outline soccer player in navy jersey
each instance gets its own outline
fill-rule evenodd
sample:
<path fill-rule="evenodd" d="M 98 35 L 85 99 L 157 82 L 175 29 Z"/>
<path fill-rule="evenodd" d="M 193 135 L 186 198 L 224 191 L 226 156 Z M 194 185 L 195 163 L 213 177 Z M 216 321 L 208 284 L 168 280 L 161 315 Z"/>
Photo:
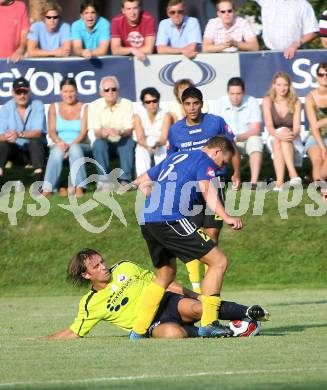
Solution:
<path fill-rule="evenodd" d="M 240 155 L 234 142 L 236 138 L 232 131 L 222 117 L 210 114 L 203 114 L 201 111 L 203 104 L 203 97 L 201 91 L 194 87 L 190 87 L 184 90 L 181 98 L 186 117 L 180 120 L 170 127 L 168 137 L 168 155 L 177 151 L 194 150 L 199 149 L 206 145 L 209 138 L 218 135 L 222 135 L 233 141 L 235 152 L 232 161 L 234 172 L 231 178 L 233 185 L 232 189 L 238 189 L 240 185 L 240 177 L 239 173 L 240 161 Z M 203 227 L 206 234 L 214 241 L 218 243 L 218 239 L 220 231 L 223 225 L 223 222 L 219 215 L 211 214 L 209 215 L 199 214 L 195 216 L 193 221 L 199 226 Z M 192 286 L 194 291 L 199 293 L 201 292 L 200 283 L 200 262 L 195 259 L 186 264 Z M 224 186 L 224 181 L 225 169 L 217 174 L 216 185 L 218 189 L 218 195 L 223 204 L 225 195 Z M 200 203 L 205 203 L 201 199 Z"/>
<path fill-rule="evenodd" d="M 210 237 L 194 223 L 190 222 L 189 217 L 199 211 L 199 196 L 203 197 L 209 210 L 218 215 L 235 230 L 242 229 L 242 220 L 228 215 L 218 197 L 215 188 L 209 183 L 216 175 L 231 159 L 235 152 L 233 144 L 228 138 L 217 136 L 209 139 L 206 145 L 200 150 L 180 152 L 173 154 L 135 180 L 134 184 L 148 195 L 142 215 L 142 222 L 141 229 L 148 246 L 149 252 L 156 272 L 156 278 L 148 286 L 144 294 L 138 317 L 130 334 L 130 338 L 140 338 L 144 336 L 152 321 L 167 287 L 175 280 L 176 270 L 176 256 L 186 263 L 196 257 L 209 267 L 203 280 L 201 301 L 203 309 L 199 331 L 199 335 L 205 337 L 225 337 L 230 335 L 230 329 L 216 322 L 217 315 L 221 300 L 220 295 L 224 274 L 227 268 L 227 258 Z"/>

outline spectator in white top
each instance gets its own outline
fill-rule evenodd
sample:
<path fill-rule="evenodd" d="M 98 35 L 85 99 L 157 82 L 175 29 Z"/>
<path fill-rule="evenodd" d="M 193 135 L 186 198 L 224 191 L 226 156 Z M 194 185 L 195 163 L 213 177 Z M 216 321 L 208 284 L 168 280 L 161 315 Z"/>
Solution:
<path fill-rule="evenodd" d="M 158 28 L 156 43 L 157 52 L 160 54 L 182 54 L 189 58 L 194 58 L 197 54 L 197 46 L 202 43 L 201 31 L 199 22 L 196 18 L 187 16 L 185 14 L 184 4 L 183 0 L 169 0 L 167 6 L 167 14 L 169 18 L 161 21 Z"/>
<path fill-rule="evenodd" d="M 325 48 L 327 48 L 327 10 L 325 10 L 321 16 L 319 22 L 319 33 L 321 40 L 322 46 Z"/>
<path fill-rule="evenodd" d="M 296 52 L 300 47 L 314 39 L 319 31 L 318 24 L 313 8 L 307 0 L 255 0 L 261 7 L 261 11 L 263 31 L 263 39 L 266 47 L 272 50 L 276 50 L 283 51 L 286 59 L 293 58 Z"/>
<path fill-rule="evenodd" d="M 28 34 L 27 51 L 27 55 L 30 57 L 66 57 L 70 55 L 71 47 L 71 37 L 69 24 L 61 22 L 61 17 L 62 9 L 60 5 L 55 2 L 50 1 L 45 3 L 42 12 L 43 21 L 39 21 L 32 24 L 30 31 Z"/>
<path fill-rule="evenodd" d="M 166 158 L 166 146 L 168 131 L 172 123 L 171 115 L 160 108 L 159 104 L 160 100 L 160 93 L 153 87 L 142 89 L 140 98 L 143 104 L 142 108 L 134 115 L 134 126 L 137 144 L 135 151 L 135 157 L 136 175 L 139 176 L 151 168 L 151 160 L 154 159 L 154 163 L 157 164 Z"/>
<path fill-rule="evenodd" d="M 243 18 L 236 16 L 234 2 L 230 0 L 221 0 L 217 2 L 217 18 L 210 19 L 205 29 L 203 40 L 203 52 L 234 52 L 238 50 L 249 51 L 254 51 L 259 50 L 259 45 L 256 36 L 252 30 L 249 23 Z"/>
<path fill-rule="evenodd" d="M 249 159 L 251 174 L 251 189 L 256 190 L 262 159 L 263 145 L 261 137 L 261 131 L 262 117 L 260 107 L 255 97 L 245 95 L 245 85 L 243 79 L 239 77 L 233 77 L 228 81 L 227 88 L 227 94 L 219 99 L 214 113 L 224 118 L 226 122 L 236 136 L 237 146 L 242 155 L 248 155 Z"/>

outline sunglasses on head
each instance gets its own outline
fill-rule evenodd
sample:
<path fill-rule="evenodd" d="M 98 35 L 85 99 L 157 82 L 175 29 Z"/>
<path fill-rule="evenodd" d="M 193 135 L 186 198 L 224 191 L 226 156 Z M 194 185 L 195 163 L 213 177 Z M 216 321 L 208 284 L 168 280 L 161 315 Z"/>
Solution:
<path fill-rule="evenodd" d="M 170 15 L 181 14 L 179 15 L 184 14 L 184 10 L 173 10 L 169 11 L 169 13 Z"/>
<path fill-rule="evenodd" d="M 155 99 L 151 100 L 146 100 L 145 99 L 144 104 L 148 104 L 146 105 L 153 103 L 155 104 L 158 103 L 158 99 Z"/>
<path fill-rule="evenodd" d="M 317 73 L 317 76 L 322 78 L 323 77 L 327 77 L 327 73 Z"/>
<path fill-rule="evenodd" d="M 103 91 L 106 92 L 106 93 L 111 91 L 112 92 L 116 92 L 117 91 L 117 87 L 110 87 L 106 88 L 103 88 Z"/>
<path fill-rule="evenodd" d="M 59 19 L 60 16 L 58 15 L 54 16 L 45 16 L 45 18 L 49 20 L 52 19 L 56 20 Z"/>
<path fill-rule="evenodd" d="M 233 9 L 228 9 L 226 10 L 218 10 L 219 12 L 223 14 L 228 13 L 233 13 Z"/>

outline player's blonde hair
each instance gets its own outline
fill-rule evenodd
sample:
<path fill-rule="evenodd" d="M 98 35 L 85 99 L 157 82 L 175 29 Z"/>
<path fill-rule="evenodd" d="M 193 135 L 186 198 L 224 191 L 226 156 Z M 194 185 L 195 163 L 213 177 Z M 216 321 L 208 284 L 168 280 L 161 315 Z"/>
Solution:
<path fill-rule="evenodd" d="M 267 95 L 271 98 L 272 102 L 275 102 L 276 98 L 276 92 L 274 84 L 275 84 L 277 79 L 279 78 L 283 78 L 287 83 L 289 88 L 287 95 L 285 96 L 289 110 L 289 111 L 292 115 L 295 111 L 295 106 L 298 100 L 298 97 L 293 86 L 292 87 L 292 82 L 290 77 L 288 73 L 280 71 L 280 72 L 275 73 L 272 79 L 271 85 Z"/>

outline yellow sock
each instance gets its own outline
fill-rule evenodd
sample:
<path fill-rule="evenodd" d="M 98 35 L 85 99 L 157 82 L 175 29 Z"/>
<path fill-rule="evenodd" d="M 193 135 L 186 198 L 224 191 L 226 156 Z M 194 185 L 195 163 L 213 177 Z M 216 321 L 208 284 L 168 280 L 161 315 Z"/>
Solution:
<path fill-rule="evenodd" d="M 201 282 L 200 270 L 200 266 L 201 262 L 196 259 L 186 263 L 186 267 L 188 271 L 189 275 L 190 283 L 191 281 L 193 291 L 199 293 L 201 293 L 201 287 L 200 280 Z"/>
<path fill-rule="evenodd" d="M 146 289 L 143 296 L 137 318 L 134 324 L 133 329 L 136 333 L 141 334 L 145 334 L 152 322 L 158 309 L 160 303 L 162 299 L 165 292 L 164 288 L 153 282 L 151 282 Z"/>
<path fill-rule="evenodd" d="M 221 302 L 221 298 L 217 296 L 208 296 L 202 295 L 201 298 L 202 305 L 202 309 L 201 326 L 206 326 L 214 321 L 218 319 L 218 312 Z"/>

